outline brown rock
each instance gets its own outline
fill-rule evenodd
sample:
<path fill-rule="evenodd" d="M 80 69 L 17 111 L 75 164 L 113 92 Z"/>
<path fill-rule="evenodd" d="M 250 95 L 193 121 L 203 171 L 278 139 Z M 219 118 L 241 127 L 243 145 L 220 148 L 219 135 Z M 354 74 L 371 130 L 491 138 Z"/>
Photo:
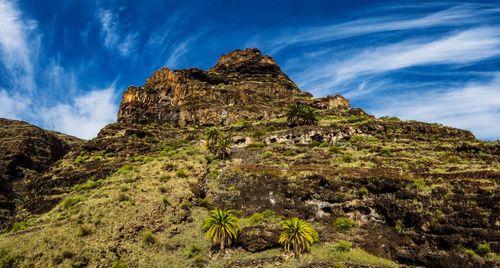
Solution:
<path fill-rule="evenodd" d="M 40 174 L 49 168 L 50 165 L 61 158 L 71 149 L 79 145 L 82 141 L 77 138 L 50 131 L 44 130 L 24 122 L 0 118 L 0 221 L 0 230 L 13 214 L 15 209 L 13 201 L 16 198 L 22 198 L 25 196 L 24 177 L 30 174 Z"/>
<path fill-rule="evenodd" d="M 163 68 L 155 72 L 142 87 L 130 86 L 123 95 L 118 117 L 118 122 L 137 123 L 166 122 L 180 126 L 192 124 L 203 125 L 230 124 L 241 119 L 268 119 L 283 115 L 283 106 L 301 99 L 310 99 L 310 94 L 300 91 L 296 85 L 281 70 L 271 57 L 263 55 L 256 49 L 237 50 L 222 56 L 217 64 L 208 71 L 196 69 L 177 70 L 173 71 Z M 341 99 L 332 99 L 332 103 Z M 343 104 L 337 103 L 337 105 L 345 105 L 345 100 Z"/>
<path fill-rule="evenodd" d="M 279 238 L 279 230 L 278 226 L 274 225 L 255 225 L 253 226 L 242 228 L 238 241 L 242 246 L 242 247 L 251 252 L 258 252 L 279 246 L 278 240 Z"/>

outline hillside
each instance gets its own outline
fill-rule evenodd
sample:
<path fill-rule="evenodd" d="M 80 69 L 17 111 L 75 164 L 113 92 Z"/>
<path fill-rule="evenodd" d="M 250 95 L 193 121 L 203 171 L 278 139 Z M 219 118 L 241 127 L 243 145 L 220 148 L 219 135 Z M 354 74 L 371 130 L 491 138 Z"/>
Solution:
<path fill-rule="evenodd" d="M 348 100 L 340 96 L 316 98 L 298 88 L 270 57 L 255 49 L 234 51 L 222 56 L 215 66 L 207 71 L 196 69 L 179 70 L 159 69 L 141 87 L 131 86 L 124 92 L 116 123 L 106 126 L 95 139 L 85 142 L 70 138 L 59 146 L 65 147 L 38 168 L 13 161 L 3 172 L 4 182 L 16 181 L 24 189 L 16 192 L 15 205 L 1 218 L 4 231 L 0 236 L 0 266 L 9 267 L 365 267 L 499 267 L 500 238 L 500 143 L 479 141 L 468 131 L 416 121 L 403 121 L 393 117 L 376 118 L 357 108 L 351 108 Z M 236 242 L 222 257 L 210 241 L 206 241 L 201 224 L 213 208 L 230 208 L 239 219 L 242 229 Z M 281 221 L 291 217 L 299 217 L 311 223 L 319 233 L 319 241 L 297 261 L 277 243 Z M 230 156 L 220 160 L 207 150 L 206 131 L 215 126 L 230 138 Z M 289 125 L 286 106 L 298 103 L 316 109 L 318 125 Z M 12 135 L 3 133 L 12 129 L 9 120 L 2 120 L 0 126 L 0 142 L 3 150 Z M 12 145 L 12 154 L 38 156 L 47 155 L 47 150 L 21 150 L 19 145 Z M 2 196 L 13 196 L 12 183 L 2 187 Z M 12 178 L 18 169 L 36 170 Z M 45 138 L 22 143 L 43 145 Z M 40 130 L 54 140 L 62 137 Z M 345 249 L 346 241 L 352 244 L 352 250 Z M 28 131 L 25 135 L 31 137 L 36 132 Z"/>

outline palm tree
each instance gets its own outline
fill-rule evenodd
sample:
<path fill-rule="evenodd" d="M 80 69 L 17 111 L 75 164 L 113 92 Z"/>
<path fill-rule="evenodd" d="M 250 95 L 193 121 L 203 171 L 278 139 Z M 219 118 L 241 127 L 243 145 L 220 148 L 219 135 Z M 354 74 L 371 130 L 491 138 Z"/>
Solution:
<path fill-rule="evenodd" d="M 222 134 L 222 131 L 217 127 L 213 127 L 206 130 L 206 141 L 208 150 L 212 153 L 215 153 L 216 151 L 216 145 L 218 142 Z"/>
<path fill-rule="evenodd" d="M 305 107 L 302 109 L 301 116 L 302 125 L 316 125 L 318 124 L 317 113 L 313 108 L 309 107 Z"/>
<path fill-rule="evenodd" d="M 294 104 L 290 104 L 287 108 L 287 114 L 286 112 L 287 120 L 288 124 L 292 126 L 299 125 L 299 123 L 301 116 L 302 111 L 304 107 L 302 104 L 298 103 Z"/>
<path fill-rule="evenodd" d="M 313 108 L 305 106 L 299 103 L 295 103 L 297 104 L 292 104 L 288 106 L 286 115 L 287 117 L 287 121 L 290 126 L 295 126 L 300 125 L 298 126 L 307 125 L 316 125 L 318 124 L 317 113 Z"/>
<path fill-rule="evenodd" d="M 307 251 L 314 242 L 318 241 L 319 237 L 317 231 L 307 222 L 303 220 L 299 219 L 295 217 L 287 220 L 282 223 L 283 230 L 282 231 L 279 238 L 279 243 L 282 244 L 287 251 L 292 249 L 296 258 L 298 258 L 300 253 Z"/>
<path fill-rule="evenodd" d="M 221 135 L 216 145 L 215 146 L 215 153 L 218 158 L 223 159 L 228 158 L 230 154 L 231 140 L 228 136 L 224 135 Z"/>
<path fill-rule="evenodd" d="M 233 240 L 237 238 L 239 230 L 238 219 L 233 215 L 231 210 L 224 210 L 214 209 L 211 213 L 205 220 L 203 224 L 203 228 L 206 233 L 206 239 L 211 240 L 216 244 L 220 244 L 220 251 L 223 255 L 226 246 L 230 246 Z"/>

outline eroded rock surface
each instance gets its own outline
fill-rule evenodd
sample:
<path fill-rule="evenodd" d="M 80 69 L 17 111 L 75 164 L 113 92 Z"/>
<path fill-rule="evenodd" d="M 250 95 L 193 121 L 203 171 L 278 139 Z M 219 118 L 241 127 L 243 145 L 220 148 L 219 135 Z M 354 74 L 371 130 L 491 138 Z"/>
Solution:
<path fill-rule="evenodd" d="M 41 129 L 32 125 L 19 121 L 0 118 L 0 212 L 0 228 L 13 215 L 15 208 L 14 199 L 21 199 L 26 196 L 25 187 L 30 182 L 23 180 L 27 177 L 33 177 L 41 174 L 49 168 L 51 164 L 62 158 L 67 152 L 79 145 L 83 141 L 73 137 Z"/>

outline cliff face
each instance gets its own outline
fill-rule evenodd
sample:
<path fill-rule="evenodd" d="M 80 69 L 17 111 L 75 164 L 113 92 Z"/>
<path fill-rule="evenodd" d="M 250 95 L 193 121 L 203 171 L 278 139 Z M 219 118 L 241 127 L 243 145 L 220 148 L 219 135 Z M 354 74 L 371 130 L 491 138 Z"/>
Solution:
<path fill-rule="evenodd" d="M 60 159 L 73 148 L 83 141 L 76 138 L 53 132 L 47 131 L 23 122 L 0 118 L 0 213 L 0 228 L 4 226 L 8 217 L 13 215 L 15 208 L 14 200 L 26 198 L 26 190 L 25 186 L 29 184 L 29 179 L 41 174 L 49 168 L 51 164 Z"/>
<path fill-rule="evenodd" d="M 123 95 L 118 117 L 118 122 L 136 123 L 169 123 L 179 126 L 183 126 L 191 124 L 202 125 L 226 125 L 242 119 L 268 119 L 283 114 L 282 106 L 293 101 L 310 99 L 311 95 L 300 91 L 296 85 L 281 70 L 271 57 L 262 55 L 257 49 L 237 50 L 222 56 L 215 66 L 207 71 L 196 69 L 178 70 L 174 71 L 164 68 L 157 71 L 150 77 L 142 87 L 129 87 Z"/>

